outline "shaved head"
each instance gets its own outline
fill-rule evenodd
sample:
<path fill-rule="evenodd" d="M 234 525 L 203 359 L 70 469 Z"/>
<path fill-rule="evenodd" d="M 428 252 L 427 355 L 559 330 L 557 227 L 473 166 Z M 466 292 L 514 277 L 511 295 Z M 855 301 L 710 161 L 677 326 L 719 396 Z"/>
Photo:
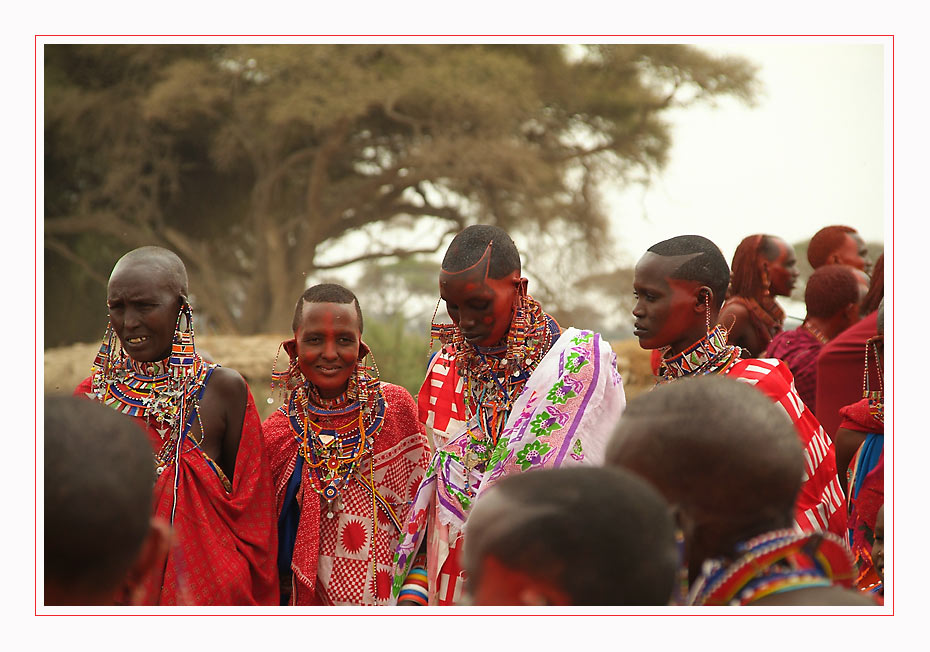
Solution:
<path fill-rule="evenodd" d="M 509 604 L 506 600 L 486 602 L 480 599 L 502 578 L 485 573 L 489 558 L 508 572 L 517 572 L 561 591 L 573 605 L 667 605 L 672 592 L 678 563 L 672 519 L 665 501 L 646 481 L 621 469 L 578 466 L 521 473 L 504 478 L 476 502 L 467 522 L 463 561 L 468 577 L 468 589 L 478 600 L 478 604 Z"/>
<path fill-rule="evenodd" d="M 657 388 L 630 401 L 608 445 L 606 463 L 627 468 L 643 476 L 657 488 L 669 502 L 675 504 L 695 522 L 727 522 L 735 528 L 758 528 L 758 532 L 791 525 L 796 497 L 802 483 L 803 453 L 789 416 L 759 391 L 734 379 L 706 376 L 683 379 Z"/>
<path fill-rule="evenodd" d="M 139 553 L 149 529 L 152 495 L 155 477 L 151 446 L 143 429 L 130 418 L 98 403 L 71 397 L 45 397 L 44 420 L 44 561 L 46 592 L 53 588 L 66 595 L 79 596 L 112 592 L 119 586 Z"/>
<path fill-rule="evenodd" d="M 152 270 L 152 274 L 163 278 L 170 286 L 172 290 L 176 290 L 180 296 L 188 297 L 188 278 L 185 266 L 181 259 L 172 251 L 158 246 L 145 246 L 133 250 L 122 256 L 114 266 L 110 277 L 111 281 L 119 272 L 128 267 L 143 266 Z"/>

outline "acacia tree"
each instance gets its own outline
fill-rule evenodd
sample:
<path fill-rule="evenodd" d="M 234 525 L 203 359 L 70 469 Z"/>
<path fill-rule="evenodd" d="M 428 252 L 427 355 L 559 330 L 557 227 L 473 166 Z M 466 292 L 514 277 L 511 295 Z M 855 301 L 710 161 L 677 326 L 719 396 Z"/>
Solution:
<path fill-rule="evenodd" d="M 749 101 L 755 91 L 754 68 L 743 59 L 712 57 L 693 47 L 674 45 L 604 45 L 570 48 L 554 45 L 360 45 L 68 46 L 45 46 L 46 250 L 57 263 L 92 284 L 104 283 L 115 252 L 144 244 L 159 244 L 177 251 L 187 264 L 199 308 L 219 330 L 249 333 L 276 329 L 289 322 L 294 302 L 310 274 L 361 260 L 434 252 L 467 223 L 484 221 L 515 229 L 569 228 L 584 244 L 582 255 L 596 258 L 607 241 L 607 222 L 596 188 L 607 177 L 613 184 L 648 177 L 665 163 L 671 140 L 663 112 L 727 94 Z M 346 235 L 360 232 L 372 235 L 362 253 L 339 255 Z M 412 243 L 407 228 L 428 218 L 433 235 Z"/>

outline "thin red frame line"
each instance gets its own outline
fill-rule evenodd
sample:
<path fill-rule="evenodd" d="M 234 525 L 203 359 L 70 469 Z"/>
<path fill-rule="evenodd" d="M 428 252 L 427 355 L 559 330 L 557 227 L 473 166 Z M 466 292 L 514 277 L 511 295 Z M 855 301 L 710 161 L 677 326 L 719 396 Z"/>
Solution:
<path fill-rule="evenodd" d="M 325 36 L 329 37 L 350 36 L 520 36 L 524 37 L 541 36 L 554 37 L 569 36 L 685 36 L 716 37 L 723 36 L 752 37 L 808 37 L 812 36 L 845 37 L 851 36 L 890 37 L 892 50 L 892 248 L 894 244 L 894 211 L 895 148 L 894 133 L 895 115 L 894 34 L 714 34 L 710 35 L 678 34 L 555 34 L 542 35 L 526 34 L 515 35 L 507 34 L 454 34 L 450 35 L 434 34 L 302 34 L 298 35 L 230 34 L 208 35 L 196 34 L 172 35 L 150 34 L 145 35 L 117 34 L 35 34 L 34 39 L 34 133 L 37 133 L 37 77 L 38 37 L 71 36 L 91 37 L 98 36 L 168 36 L 175 37 L 198 36 L 218 37 L 235 36 L 274 36 L 278 37 L 299 36 Z M 639 615 L 652 616 L 701 616 L 701 614 L 547 614 L 559 616 L 608 616 L 619 617 Z M 93 616 L 170 615 L 166 614 L 40 614 L 35 610 L 35 616 Z M 536 616 L 542 614 L 411 614 L 425 617 L 436 616 L 453 616 L 457 617 L 478 615 L 495 616 L 517 615 L 526 616 Z M 36 483 L 38 478 L 37 459 L 38 428 L 36 411 L 36 422 L 34 426 L 34 464 Z M 239 615 L 256 616 L 262 615 L 311 616 L 316 614 L 275 614 L 171 614 L 176 615 L 206 615 L 229 616 Z M 34 524 L 34 535 L 36 542 L 34 553 L 34 572 L 37 571 L 37 518 Z M 37 297 L 37 269 L 38 255 L 34 254 L 34 290 Z M 34 218 L 37 222 L 37 186 L 34 179 Z M 894 616 L 894 581 L 892 587 L 892 614 L 867 614 L 873 616 Z M 738 617 L 742 614 L 702 614 L 706 616 L 725 616 Z M 38 162 L 37 144 L 34 140 L 34 167 Z M 758 614 L 763 615 L 789 615 L 806 616 L 814 614 Z M 37 490 L 34 495 L 34 510 L 37 515 Z M 894 464 L 892 455 L 892 486 L 894 490 Z M 34 588 L 34 604 L 37 604 L 37 582 Z M 34 320 L 37 325 L 37 302 L 34 308 Z M 37 234 L 34 233 L 34 247 L 37 252 Z M 854 614 L 825 614 L 837 616 L 845 616 Z M 328 616 L 350 615 L 346 614 L 324 614 Z M 394 614 L 375 614 L 375 616 L 391 616 Z M 894 368 L 892 355 L 892 380 L 894 377 Z M 893 534 L 892 551 L 894 558 L 894 538 Z M 37 328 L 34 341 L 37 347 Z M 894 266 L 892 262 L 892 276 L 894 276 Z M 894 324 L 892 324 L 892 333 L 894 338 Z M 37 381 L 37 370 L 34 375 Z"/>
<path fill-rule="evenodd" d="M 894 37 L 892 34 L 892 140 L 892 236 L 892 248 L 894 247 L 895 205 L 894 181 L 895 177 L 895 141 L 894 137 L 895 113 L 895 94 L 894 90 L 895 86 L 894 63 L 895 58 L 894 45 Z M 892 585 L 892 615 L 894 615 L 894 595 L 895 583 L 893 580 Z M 892 454 L 892 486 L 894 494 L 894 472 L 893 451 Z M 892 381 L 894 384 L 894 355 L 892 350 Z M 894 306 L 892 306 L 892 335 L 894 340 L 894 321 L 893 312 Z M 893 534 L 892 541 L 892 557 L 894 557 L 894 542 L 895 538 Z M 892 262 L 892 277 L 894 277 L 894 266 Z M 892 534 L 894 529 L 894 524 L 892 524 Z M 892 412 L 894 412 L 893 403 L 892 401 Z"/>
<path fill-rule="evenodd" d="M 222 37 L 313 37 L 404 37 L 408 36 L 425 37 L 590 37 L 702 37 L 710 38 L 721 37 L 743 37 L 747 38 L 766 37 L 892 37 L 893 42 L 894 34 L 37 34 L 36 37 L 55 37 L 68 36 L 91 37 L 103 36 L 136 37 L 209 37 L 213 38 Z"/>

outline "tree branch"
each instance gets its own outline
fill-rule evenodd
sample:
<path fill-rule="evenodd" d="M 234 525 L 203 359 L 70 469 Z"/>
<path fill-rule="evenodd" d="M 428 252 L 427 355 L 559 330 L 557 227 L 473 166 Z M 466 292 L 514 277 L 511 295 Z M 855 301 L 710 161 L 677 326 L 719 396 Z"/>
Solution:
<path fill-rule="evenodd" d="M 355 263 L 373 259 L 393 256 L 402 257 L 408 257 L 415 254 L 426 253 L 434 253 L 438 251 L 442 245 L 444 238 L 451 232 L 447 231 L 440 238 L 437 244 L 433 248 L 410 249 L 395 249 L 391 251 L 367 253 L 351 259 L 332 264 L 318 265 L 313 266 L 317 270 L 325 270 L 338 268 Z"/>
<path fill-rule="evenodd" d="M 73 253 L 66 245 L 55 239 L 45 238 L 44 243 L 45 247 L 54 250 L 69 261 L 80 267 L 91 279 L 95 281 L 106 289 L 109 280 L 95 270 L 82 258 Z"/>
<path fill-rule="evenodd" d="M 110 212 L 93 212 L 84 214 L 44 219 L 44 230 L 47 235 L 62 235 L 88 233 L 89 232 L 110 235 L 116 238 L 128 246 L 138 246 L 146 239 L 138 236 L 139 230 L 148 231 L 147 227 L 124 222 Z"/>

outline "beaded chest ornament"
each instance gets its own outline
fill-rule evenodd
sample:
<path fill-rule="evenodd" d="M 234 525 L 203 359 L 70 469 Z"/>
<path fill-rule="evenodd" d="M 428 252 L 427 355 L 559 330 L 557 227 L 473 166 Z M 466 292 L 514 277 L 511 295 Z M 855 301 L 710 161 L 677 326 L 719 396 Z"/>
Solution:
<path fill-rule="evenodd" d="M 179 312 L 170 355 L 166 360 L 151 362 L 135 361 L 125 353 L 121 346 L 116 350 L 117 338 L 110 323 L 92 367 L 92 390 L 87 396 L 130 416 L 146 419 L 163 440 L 163 446 L 154 456 L 156 475 L 160 476 L 183 452 L 182 446 L 195 420 L 199 421 L 198 397 L 214 365 L 208 365 L 195 353 L 192 311 L 190 305 L 185 301 Z M 204 429 L 200 422 L 200 441 L 192 441 L 192 450 L 202 445 Z M 228 481 L 210 459 L 205 457 L 226 485 Z M 177 465 L 175 471 L 175 498 L 179 479 Z"/>
<path fill-rule="evenodd" d="M 333 399 L 321 398 L 311 383 L 305 380 L 295 358 L 284 373 L 273 371 L 272 375 L 277 385 L 288 388 L 287 402 L 279 410 L 288 417 L 300 454 L 309 468 L 312 489 L 326 501 L 326 517 L 332 518 L 342 490 L 350 483 L 364 456 L 372 456 L 374 440 L 382 425 L 386 407 L 376 365 L 372 358 L 370 366 L 360 360 L 344 394 Z"/>
<path fill-rule="evenodd" d="M 737 546 L 738 558 L 730 562 L 724 559 L 705 560 L 701 575 L 694 581 L 686 604 L 714 606 L 749 604 L 767 595 L 784 591 L 816 586 L 829 586 L 835 583 L 849 587 L 853 577 L 853 563 L 848 550 L 839 538 L 829 533 L 798 532 L 787 529 L 765 533 Z"/>
<path fill-rule="evenodd" d="M 470 437 L 463 460 L 467 473 L 476 468 L 482 470 L 490 458 L 513 406 L 527 380 L 551 347 L 552 339 L 550 320 L 538 302 L 526 293 L 522 285 L 514 305 L 506 345 L 494 347 L 478 347 L 466 341 L 456 324 L 435 324 L 435 315 L 431 326 L 430 353 L 434 341 L 440 341 L 440 346 L 453 354 L 457 373 L 464 378 L 464 402 L 468 419 L 476 416 L 479 428 L 469 428 Z"/>

